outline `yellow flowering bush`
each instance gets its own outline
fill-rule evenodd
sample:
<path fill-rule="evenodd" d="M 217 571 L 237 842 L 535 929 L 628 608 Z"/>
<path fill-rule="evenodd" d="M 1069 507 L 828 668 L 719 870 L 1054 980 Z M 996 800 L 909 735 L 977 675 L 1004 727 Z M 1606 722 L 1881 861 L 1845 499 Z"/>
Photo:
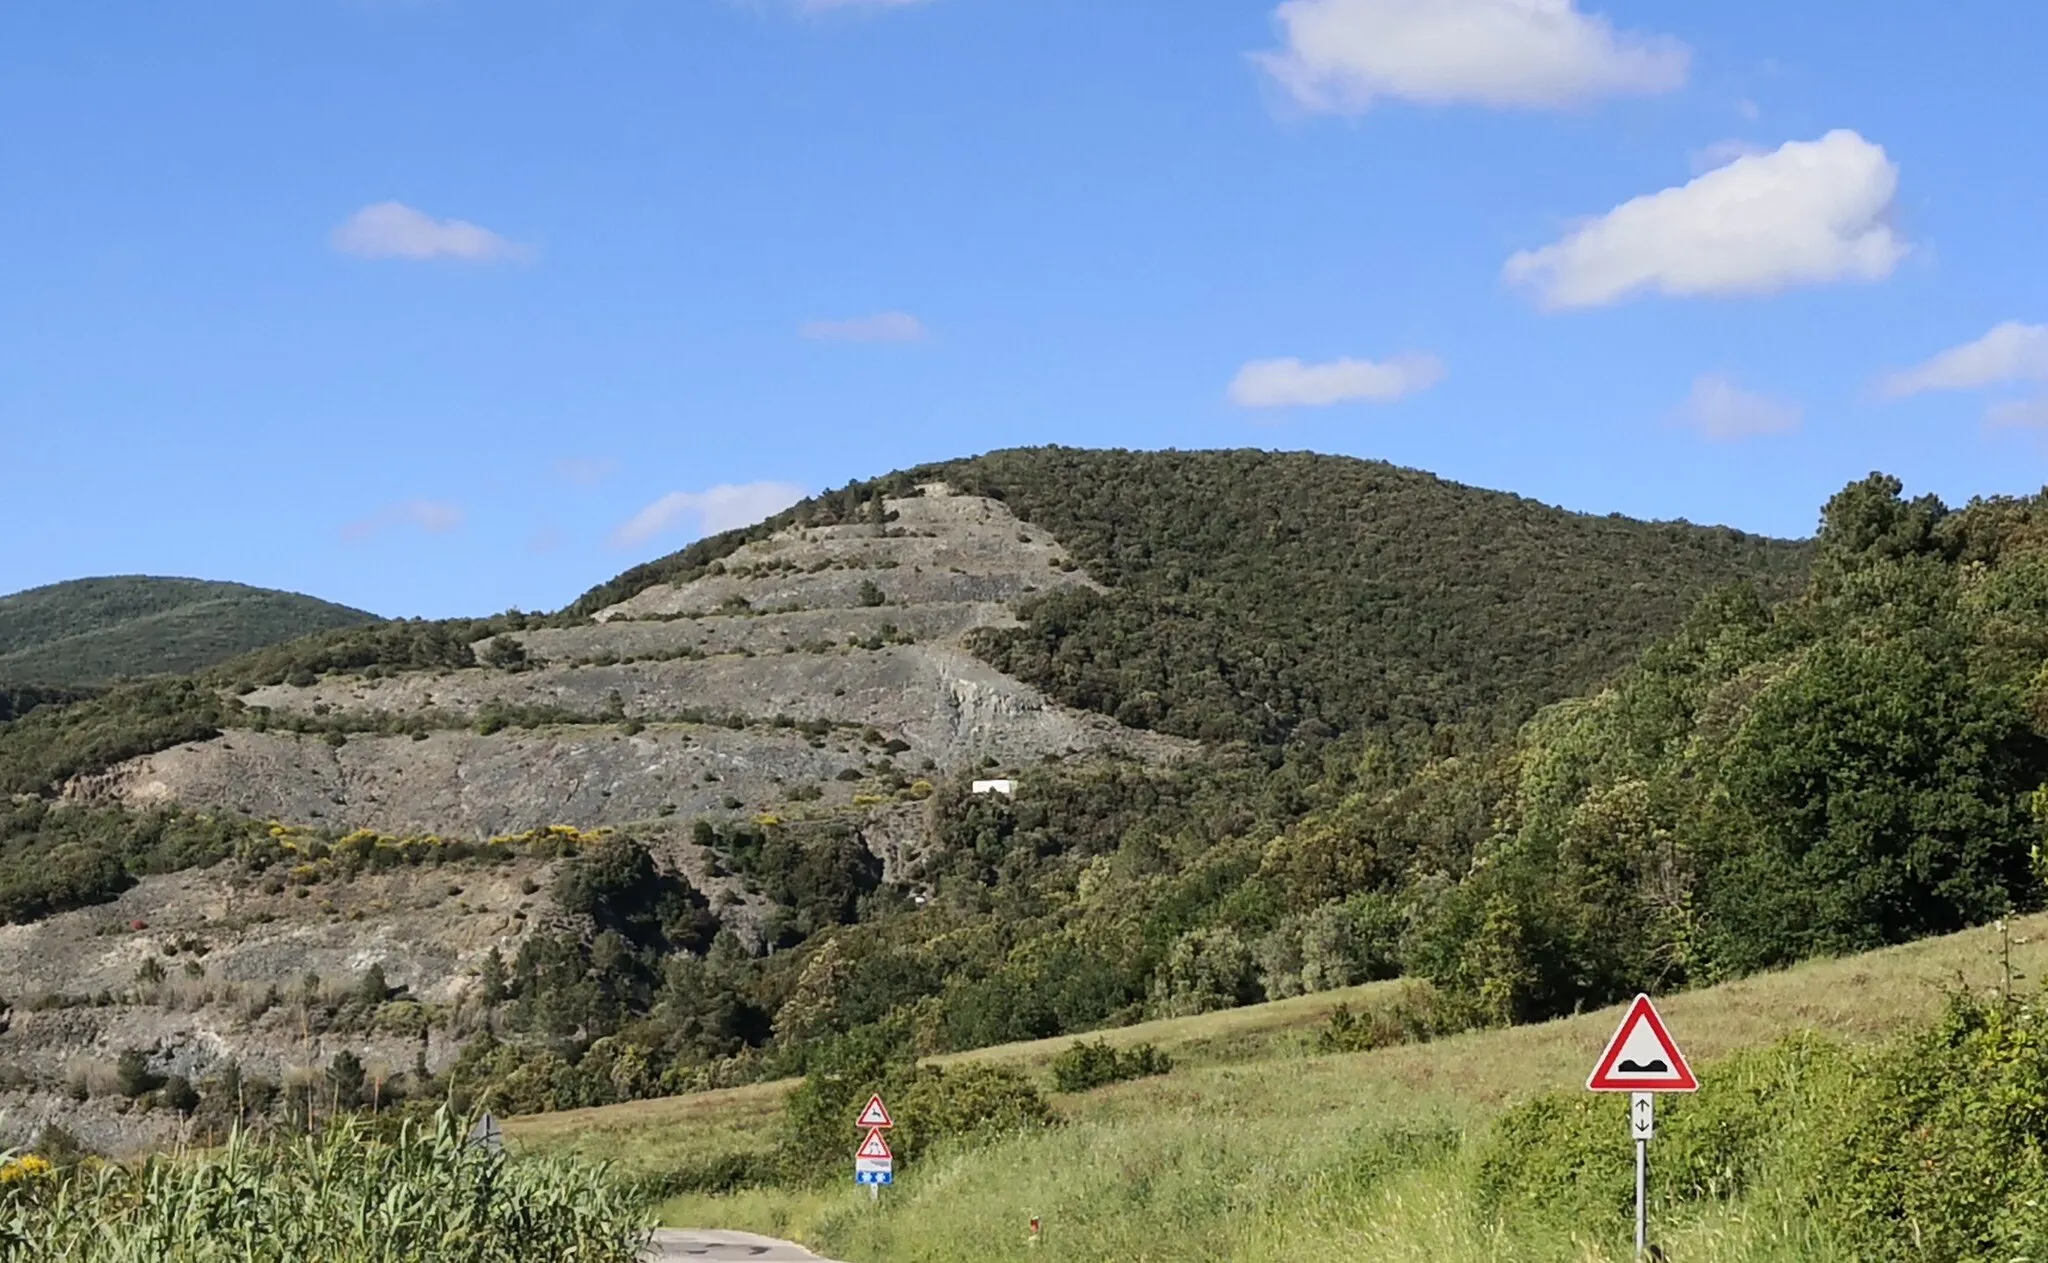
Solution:
<path fill-rule="evenodd" d="M 0 1185 L 12 1184 L 48 1175 L 53 1169 L 52 1164 L 46 1159 L 34 1154 L 28 1154 L 0 1163 Z"/>
<path fill-rule="evenodd" d="M 396 836 L 361 827 L 330 841 L 319 833 L 272 821 L 265 841 L 240 852 L 243 859 L 260 867 L 292 861 L 284 872 L 287 880 L 304 885 L 316 884 L 339 868 L 350 874 L 364 867 L 376 869 L 462 859 L 497 849 L 557 856 L 599 844 L 615 832 L 611 829 L 582 830 L 572 825 L 554 824 L 514 834 L 497 835 L 483 842 L 435 834 Z"/>

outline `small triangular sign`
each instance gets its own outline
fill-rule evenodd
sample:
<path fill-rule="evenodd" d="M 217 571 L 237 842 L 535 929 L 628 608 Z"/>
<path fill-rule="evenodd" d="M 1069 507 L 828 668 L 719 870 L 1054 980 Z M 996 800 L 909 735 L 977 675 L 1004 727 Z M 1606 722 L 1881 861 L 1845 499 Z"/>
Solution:
<path fill-rule="evenodd" d="M 856 1157 L 862 1159 L 890 1159 L 893 1155 L 880 1129 L 870 1129 L 866 1138 L 857 1150 Z"/>
<path fill-rule="evenodd" d="M 857 1126 L 871 1130 L 877 1128 L 887 1129 L 893 1127 L 893 1122 L 879 1094 L 872 1096 L 857 1120 Z"/>
<path fill-rule="evenodd" d="M 1589 1091 L 1688 1092 L 1698 1090 L 1698 1082 L 1680 1050 L 1665 1027 L 1648 995 L 1638 994 L 1601 1056 L 1587 1082 Z"/>
<path fill-rule="evenodd" d="M 472 1143 L 493 1150 L 503 1149 L 502 1130 L 498 1122 L 492 1114 L 485 1112 L 470 1131 L 469 1138 Z"/>

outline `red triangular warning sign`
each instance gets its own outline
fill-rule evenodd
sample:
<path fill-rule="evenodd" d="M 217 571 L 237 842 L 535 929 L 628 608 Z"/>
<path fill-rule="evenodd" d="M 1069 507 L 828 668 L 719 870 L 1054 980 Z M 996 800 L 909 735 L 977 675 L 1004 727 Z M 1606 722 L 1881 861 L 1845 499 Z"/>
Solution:
<path fill-rule="evenodd" d="M 862 1159 L 889 1159 L 893 1156 L 880 1129 L 870 1129 L 866 1138 L 857 1150 L 856 1157 Z"/>
<path fill-rule="evenodd" d="M 880 1095 L 873 1095 L 857 1120 L 857 1126 L 869 1129 L 881 1128 L 885 1129 L 893 1127 L 893 1122 Z"/>
<path fill-rule="evenodd" d="M 1668 1032 L 1647 995 L 1638 994 L 1587 1081 L 1589 1091 L 1688 1092 L 1698 1089 L 1698 1082 L 1680 1050 Z"/>

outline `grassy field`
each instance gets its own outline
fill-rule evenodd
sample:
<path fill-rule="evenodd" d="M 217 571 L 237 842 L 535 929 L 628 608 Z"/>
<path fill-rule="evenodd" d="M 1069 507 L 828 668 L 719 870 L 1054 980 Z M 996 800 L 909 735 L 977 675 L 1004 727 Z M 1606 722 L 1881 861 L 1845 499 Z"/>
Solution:
<path fill-rule="evenodd" d="M 1399 983 L 1373 983 L 1196 1016 L 1158 1020 L 1088 1035 L 1090 1041 L 1099 1039 L 1121 1049 L 1148 1042 L 1169 1053 L 1177 1065 L 1185 1069 L 1261 1059 L 1312 1050 L 1316 1033 L 1340 1005 L 1358 1009 L 1394 992 Z M 1055 1056 L 1074 1042 L 1073 1036 L 1004 1045 L 932 1058 L 930 1063 L 941 1066 L 969 1063 L 998 1064 L 1031 1071 L 1044 1071 Z"/>
<path fill-rule="evenodd" d="M 1065 1126 L 932 1157 L 874 1205 L 847 1186 L 677 1198 L 661 1208 L 668 1223 L 743 1228 L 796 1238 L 854 1263 L 882 1260 L 1112 1259 L 1117 1260 L 1527 1259 L 1588 1260 L 1626 1257 L 1625 1224 L 1587 1224 L 1569 1232 L 1497 1223 L 1472 1203 L 1467 1141 L 1505 1106 L 1541 1092 L 1580 1085 L 1620 1011 L 1359 1054 L 1316 1056 L 1303 1034 L 1336 1000 L 1319 1006 L 1298 1001 L 1125 1030 L 1120 1043 L 1150 1038 L 1171 1049 L 1234 1048 L 1249 1058 L 1189 1058 L 1170 1075 L 1057 1099 Z M 1936 1014 L 1944 985 L 1995 986 L 2002 976 L 1997 931 L 1986 929 L 1866 955 L 1822 962 L 1670 998 L 1659 1006 L 1694 1065 L 1807 1028 L 1853 1042 L 1880 1039 Z M 601 1150 L 631 1165 L 638 1151 L 767 1145 L 781 1088 L 771 1086 L 515 1124 L 514 1135 L 535 1147 Z M 1672 1259 L 1831 1259 L 1834 1249 L 1764 1190 L 1658 1233 Z M 2014 962 L 2023 975 L 2039 975 L 2048 963 L 2048 917 L 2017 922 Z M 1067 1040 L 971 1053 L 971 1057 L 1039 1066 Z M 1037 1215 L 1045 1227 L 1041 1247 L 1026 1248 L 1026 1224 Z M 1616 1145 L 1625 1145 L 1623 1101 L 1615 1101 Z"/>
<path fill-rule="evenodd" d="M 705 1093 L 513 1119 L 504 1123 L 510 1142 L 534 1152 L 607 1160 L 628 1177 L 655 1175 L 723 1155 L 766 1153 L 773 1145 L 772 1131 L 785 1096 L 798 1081 L 787 1080 Z M 1121 1048 L 1148 1041 L 1169 1053 L 1181 1069 L 1307 1055 L 1315 1033 L 1339 1005 L 1363 1006 L 1398 986 L 1381 982 L 1199 1016 L 1150 1022 L 1091 1035 Z M 930 1059 L 936 1065 L 977 1062 L 1007 1065 L 1036 1073 L 1049 1088 L 1048 1063 L 1074 1040 L 1060 1038 L 998 1046 Z"/>

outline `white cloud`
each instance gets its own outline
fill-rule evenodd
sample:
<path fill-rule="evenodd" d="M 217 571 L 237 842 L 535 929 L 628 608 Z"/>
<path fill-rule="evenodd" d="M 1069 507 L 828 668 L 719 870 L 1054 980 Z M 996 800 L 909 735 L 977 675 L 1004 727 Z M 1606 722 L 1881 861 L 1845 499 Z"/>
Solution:
<path fill-rule="evenodd" d="M 472 262 L 484 262 L 527 257 L 528 250 L 481 226 L 458 219 L 439 219 L 394 200 L 367 205 L 353 214 L 331 234 L 331 245 L 340 252 L 367 258 L 400 258 L 418 260 L 446 258 Z"/>
<path fill-rule="evenodd" d="M 450 532 L 461 524 L 464 516 L 461 508 L 451 503 L 424 499 L 415 499 L 384 507 L 371 515 L 345 524 L 340 533 L 345 541 L 355 542 L 367 539 L 389 529 L 402 526 L 412 526 L 428 533 L 437 534 Z"/>
<path fill-rule="evenodd" d="M 1578 12 L 1572 0 L 1285 0 L 1273 15 L 1283 30 L 1284 50 L 1258 56 L 1257 61 L 1307 109 L 1339 112 L 1360 112 L 1382 97 L 1432 104 L 1470 103 L 1505 108 L 1557 108 L 1608 95 L 1661 93 L 1676 89 L 1685 82 L 1690 54 L 1684 45 L 1668 37 L 1616 32 L 1604 17 Z"/>
<path fill-rule="evenodd" d="M 1794 285 L 1887 277 L 1910 248 L 1885 220 L 1897 188 L 1897 169 L 1881 148 L 1849 130 L 1835 130 L 1813 142 L 1789 142 L 1773 152 L 1740 157 L 1683 185 L 1635 198 L 1541 249 L 1517 253 L 1504 265 L 1505 280 L 1534 288 L 1547 308 L 1575 308 L 1603 305 L 1647 290 L 1671 296 L 1765 295 Z"/>
<path fill-rule="evenodd" d="M 922 322 L 914 316 L 900 312 L 883 312 L 871 316 L 841 320 L 810 320 L 799 326 L 799 336 L 812 340 L 859 342 L 918 342 L 927 337 L 928 331 Z"/>
<path fill-rule="evenodd" d="M 1389 402 L 1426 389 L 1444 379 L 1448 371 L 1440 360 L 1429 354 L 1407 354 L 1382 362 L 1345 358 L 1313 365 L 1294 358 L 1259 360 L 1243 365 L 1227 390 L 1231 402 L 1250 408 L 1324 406 L 1350 401 Z"/>
<path fill-rule="evenodd" d="M 2017 428 L 2048 429 L 2048 395 L 2033 398 L 2004 401 L 1993 405 L 1987 410 L 1986 423 L 1995 428 Z"/>
<path fill-rule="evenodd" d="M 614 531 L 611 542 L 618 547 L 632 547 L 669 532 L 694 517 L 699 535 L 710 535 L 757 523 L 803 499 L 807 489 L 795 484 L 769 480 L 740 485 L 721 484 L 699 492 L 672 492 L 646 506 Z"/>
<path fill-rule="evenodd" d="M 1728 440 L 1790 431 L 1799 427 L 1803 412 L 1798 405 L 1742 389 L 1726 374 L 1707 374 L 1696 378 L 1687 398 L 1678 410 L 1676 420 L 1709 439 Z"/>
<path fill-rule="evenodd" d="M 1894 398 L 1935 390 L 1964 390 L 2024 380 L 2048 381 L 2048 326 L 2008 321 L 1997 325 L 1977 340 L 1945 350 L 1917 367 L 1887 375 L 1880 383 L 1881 393 Z"/>

